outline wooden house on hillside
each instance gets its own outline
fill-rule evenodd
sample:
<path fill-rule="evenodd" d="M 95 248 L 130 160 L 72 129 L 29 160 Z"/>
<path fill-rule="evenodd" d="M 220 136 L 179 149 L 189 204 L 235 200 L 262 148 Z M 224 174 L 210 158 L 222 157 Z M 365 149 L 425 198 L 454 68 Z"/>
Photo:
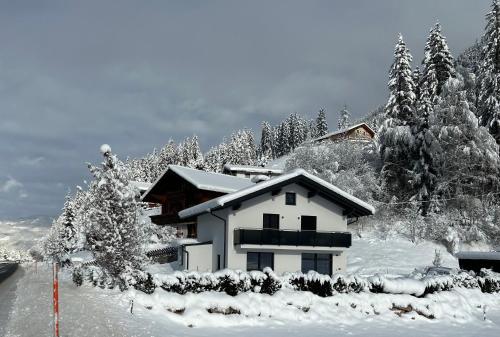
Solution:
<path fill-rule="evenodd" d="M 322 136 L 312 140 L 316 142 L 327 141 L 341 141 L 345 140 L 354 141 L 372 141 L 375 135 L 375 131 L 369 127 L 366 123 L 360 123 L 349 127 L 345 129 L 335 131 Z"/>

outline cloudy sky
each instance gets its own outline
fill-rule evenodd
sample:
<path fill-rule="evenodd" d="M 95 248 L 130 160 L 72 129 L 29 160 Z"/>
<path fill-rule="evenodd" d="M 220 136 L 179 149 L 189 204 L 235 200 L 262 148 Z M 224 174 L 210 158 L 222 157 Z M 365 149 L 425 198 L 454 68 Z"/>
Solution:
<path fill-rule="evenodd" d="M 397 33 L 402 32 L 416 60 L 420 62 L 428 29 L 439 19 L 454 56 L 481 36 L 490 0 L 336 1 L 109 1 L 0 1 L 0 218 L 58 214 L 67 190 L 89 178 L 85 162 L 99 162 L 98 145 L 108 142 L 120 157 L 137 156 L 162 146 L 170 138 L 179 140 L 196 132 L 204 149 L 218 142 L 233 129 L 248 127 L 257 130 L 262 119 L 277 122 L 293 111 L 312 116 L 322 107 L 327 108 L 329 125 L 335 125 L 338 110 L 346 103 L 356 118 L 386 102 L 387 74 Z"/>

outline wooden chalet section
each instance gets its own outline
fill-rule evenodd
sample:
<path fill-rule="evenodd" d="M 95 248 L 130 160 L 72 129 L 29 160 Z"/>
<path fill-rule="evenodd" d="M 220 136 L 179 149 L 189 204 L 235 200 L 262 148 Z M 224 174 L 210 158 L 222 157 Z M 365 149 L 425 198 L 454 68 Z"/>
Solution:
<path fill-rule="evenodd" d="M 178 216 L 178 212 L 182 210 L 218 197 L 247 186 L 253 184 L 249 179 L 241 178 L 202 171 L 175 165 L 170 165 L 162 175 L 142 196 L 142 201 L 161 205 L 161 214 L 150 216 L 152 222 L 158 225 L 171 225 L 177 228 L 178 231 L 185 232 L 182 236 L 187 237 L 192 237 L 196 236 L 196 226 L 191 226 L 196 223 L 196 218 L 189 218 L 181 220 Z"/>
<path fill-rule="evenodd" d="M 323 141 L 340 141 L 344 140 L 357 141 L 372 141 L 375 135 L 375 131 L 369 127 L 366 123 L 361 123 L 349 127 L 345 129 L 329 133 L 321 137 L 315 139 L 313 140 L 318 142 Z"/>

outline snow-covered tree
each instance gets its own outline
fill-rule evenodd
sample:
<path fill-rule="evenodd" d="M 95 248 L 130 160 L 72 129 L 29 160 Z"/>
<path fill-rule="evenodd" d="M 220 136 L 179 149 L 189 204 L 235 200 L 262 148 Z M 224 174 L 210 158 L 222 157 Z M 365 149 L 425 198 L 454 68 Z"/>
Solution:
<path fill-rule="evenodd" d="M 75 206 L 73 201 L 69 193 L 67 194 L 65 202 L 61 216 L 61 229 L 60 238 L 64 247 L 64 251 L 68 253 L 75 251 L 77 248 L 77 243 L 78 239 L 77 234 L 77 226 L 75 222 L 76 214 Z"/>
<path fill-rule="evenodd" d="M 443 100 L 436 108 L 434 125 L 433 130 L 440 144 L 439 168 L 440 172 L 437 188 L 440 195 L 445 198 L 454 198 L 461 195 L 478 195 L 496 191 L 500 183 L 498 174 L 500 162 L 498 155 L 498 147 L 495 141 L 484 127 L 478 125 L 478 120 L 469 107 L 461 79 L 450 78 L 443 88 Z"/>
<path fill-rule="evenodd" d="M 155 167 L 154 174 L 152 181 L 156 180 L 163 172 L 168 166 L 174 164 L 178 164 L 179 158 L 178 148 L 175 143 L 171 138 L 166 145 L 159 151 L 156 162 L 153 167 Z"/>
<path fill-rule="evenodd" d="M 384 111 L 387 117 L 398 121 L 398 124 L 405 125 L 409 124 L 413 117 L 415 101 L 415 85 L 413 81 L 413 77 L 411 65 L 412 57 L 405 43 L 401 34 L 400 34 L 395 48 L 394 55 L 395 58 L 390 70 L 390 79 L 388 85 L 390 93 L 389 99 Z"/>
<path fill-rule="evenodd" d="M 320 109 L 317 116 L 316 120 L 315 131 L 316 132 L 315 137 L 320 137 L 326 135 L 328 132 L 328 126 L 326 118 L 326 110 L 324 109 Z"/>
<path fill-rule="evenodd" d="M 487 127 L 497 142 L 500 142 L 500 51 L 500 5 L 498 0 L 493 0 L 491 7 L 491 11 L 487 14 L 487 22 L 484 34 L 482 40 L 483 44 L 482 59 L 480 68 L 479 81 L 478 112 L 480 125 Z"/>
<path fill-rule="evenodd" d="M 228 162 L 229 158 L 228 147 L 225 141 L 218 145 L 213 147 L 205 154 L 204 159 L 205 160 L 204 167 L 206 171 L 213 172 L 222 172 L 224 165 Z"/>
<path fill-rule="evenodd" d="M 343 109 L 339 112 L 338 127 L 339 130 L 343 130 L 348 128 L 350 125 L 350 121 L 349 123 L 350 117 L 350 113 L 348 109 L 347 110 L 347 105 L 344 105 Z"/>
<path fill-rule="evenodd" d="M 239 130 L 231 135 L 230 139 L 227 143 L 227 156 L 224 163 L 236 164 L 241 165 L 255 165 L 257 157 L 257 151 L 255 143 L 255 139 L 252 131 L 247 129 L 243 130 Z"/>
<path fill-rule="evenodd" d="M 193 137 L 187 137 L 179 146 L 178 152 L 179 154 L 179 164 L 188 167 L 198 169 L 203 169 L 203 155 L 199 145 L 198 138 L 195 134 Z"/>
<path fill-rule="evenodd" d="M 453 57 L 450 52 L 445 38 L 441 33 L 441 26 L 437 22 L 431 30 L 425 46 L 424 54 L 424 58 L 422 62 L 423 67 L 420 85 L 421 85 L 420 90 L 426 90 L 432 103 L 436 104 L 436 98 L 441 92 L 442 87 L 447 80 L 455 74 Z"/>
<path fill-rule="evenodd" d="M 412 164 L 411 160 L 412 156 L 413 138 L 411 127 L 413 126 L 415 101 L 414 85 L 411 65 L 412 57 L 403 40 L 403 36 L 399 35 L 394 54 L 395 58 L 390 70 L 390 77 L 388 85 L 390 93 L 389 99 L 384 111 L 385 116 L 385 120 L 379 131 L 380 152 L 383 164 L 381 173 L 386 187 L 395 196 L 399 198 L 406 197 L 410 186 Z"/>
<path fill-rule="evenodd" d="M 89 164 L 89 168 L 95 179 L 95 192 L 90 203 L 90 224 L 87 235 L 87 244 L 94 256 L 98 265 L 119 284 L 122 289 L 134 284 L 140 280 L 144 275 L 141 271 L 146 258 L 143 250 L 144 236 L 142 225 L 139 220 L 141 209 L 137 203 L 136 199 L 138 192 L 129 182 L 123 171 L 122 163 L 113 155 L 109 146 L 105 144 L 101 146 L 101 152 L 105 158 L 101 167 L 96 167 Z"/>
<path fill-rule="evenodd" d="M 260 156 L 261 160 L 266 161 L 271 159 L 274 158 L 273 149 L 273 139 L 272 128 L 270 124 L 268 122 L 264 121 L 262 124 L 261 138 L 260 145 Z"/>

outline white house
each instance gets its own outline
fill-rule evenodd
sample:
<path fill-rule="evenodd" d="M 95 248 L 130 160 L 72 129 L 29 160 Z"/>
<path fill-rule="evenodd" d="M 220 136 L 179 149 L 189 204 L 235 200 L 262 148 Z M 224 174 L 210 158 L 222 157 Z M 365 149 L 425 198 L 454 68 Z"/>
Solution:
<path fill-rule="evenodd" d="M 213 271 L 225 268 L 247 270 L 261 270 L 265 267 L 271 267 L 277 273 L 314 270 L 326 274 L 345 271 L 346 265 L 346 253 L 351 244 L 351 235 L 347 230 L 347 219 L 375 214 L 375 210 L 372 206 L 300 168 L 289 173 L 250 185 L 234 192 L 228 193 L 178 212 L 179 219 L 196 219 L 197 227 L 197 243 L 181 246 L 180 258 L 185 269 L 203 271 Z"/>

